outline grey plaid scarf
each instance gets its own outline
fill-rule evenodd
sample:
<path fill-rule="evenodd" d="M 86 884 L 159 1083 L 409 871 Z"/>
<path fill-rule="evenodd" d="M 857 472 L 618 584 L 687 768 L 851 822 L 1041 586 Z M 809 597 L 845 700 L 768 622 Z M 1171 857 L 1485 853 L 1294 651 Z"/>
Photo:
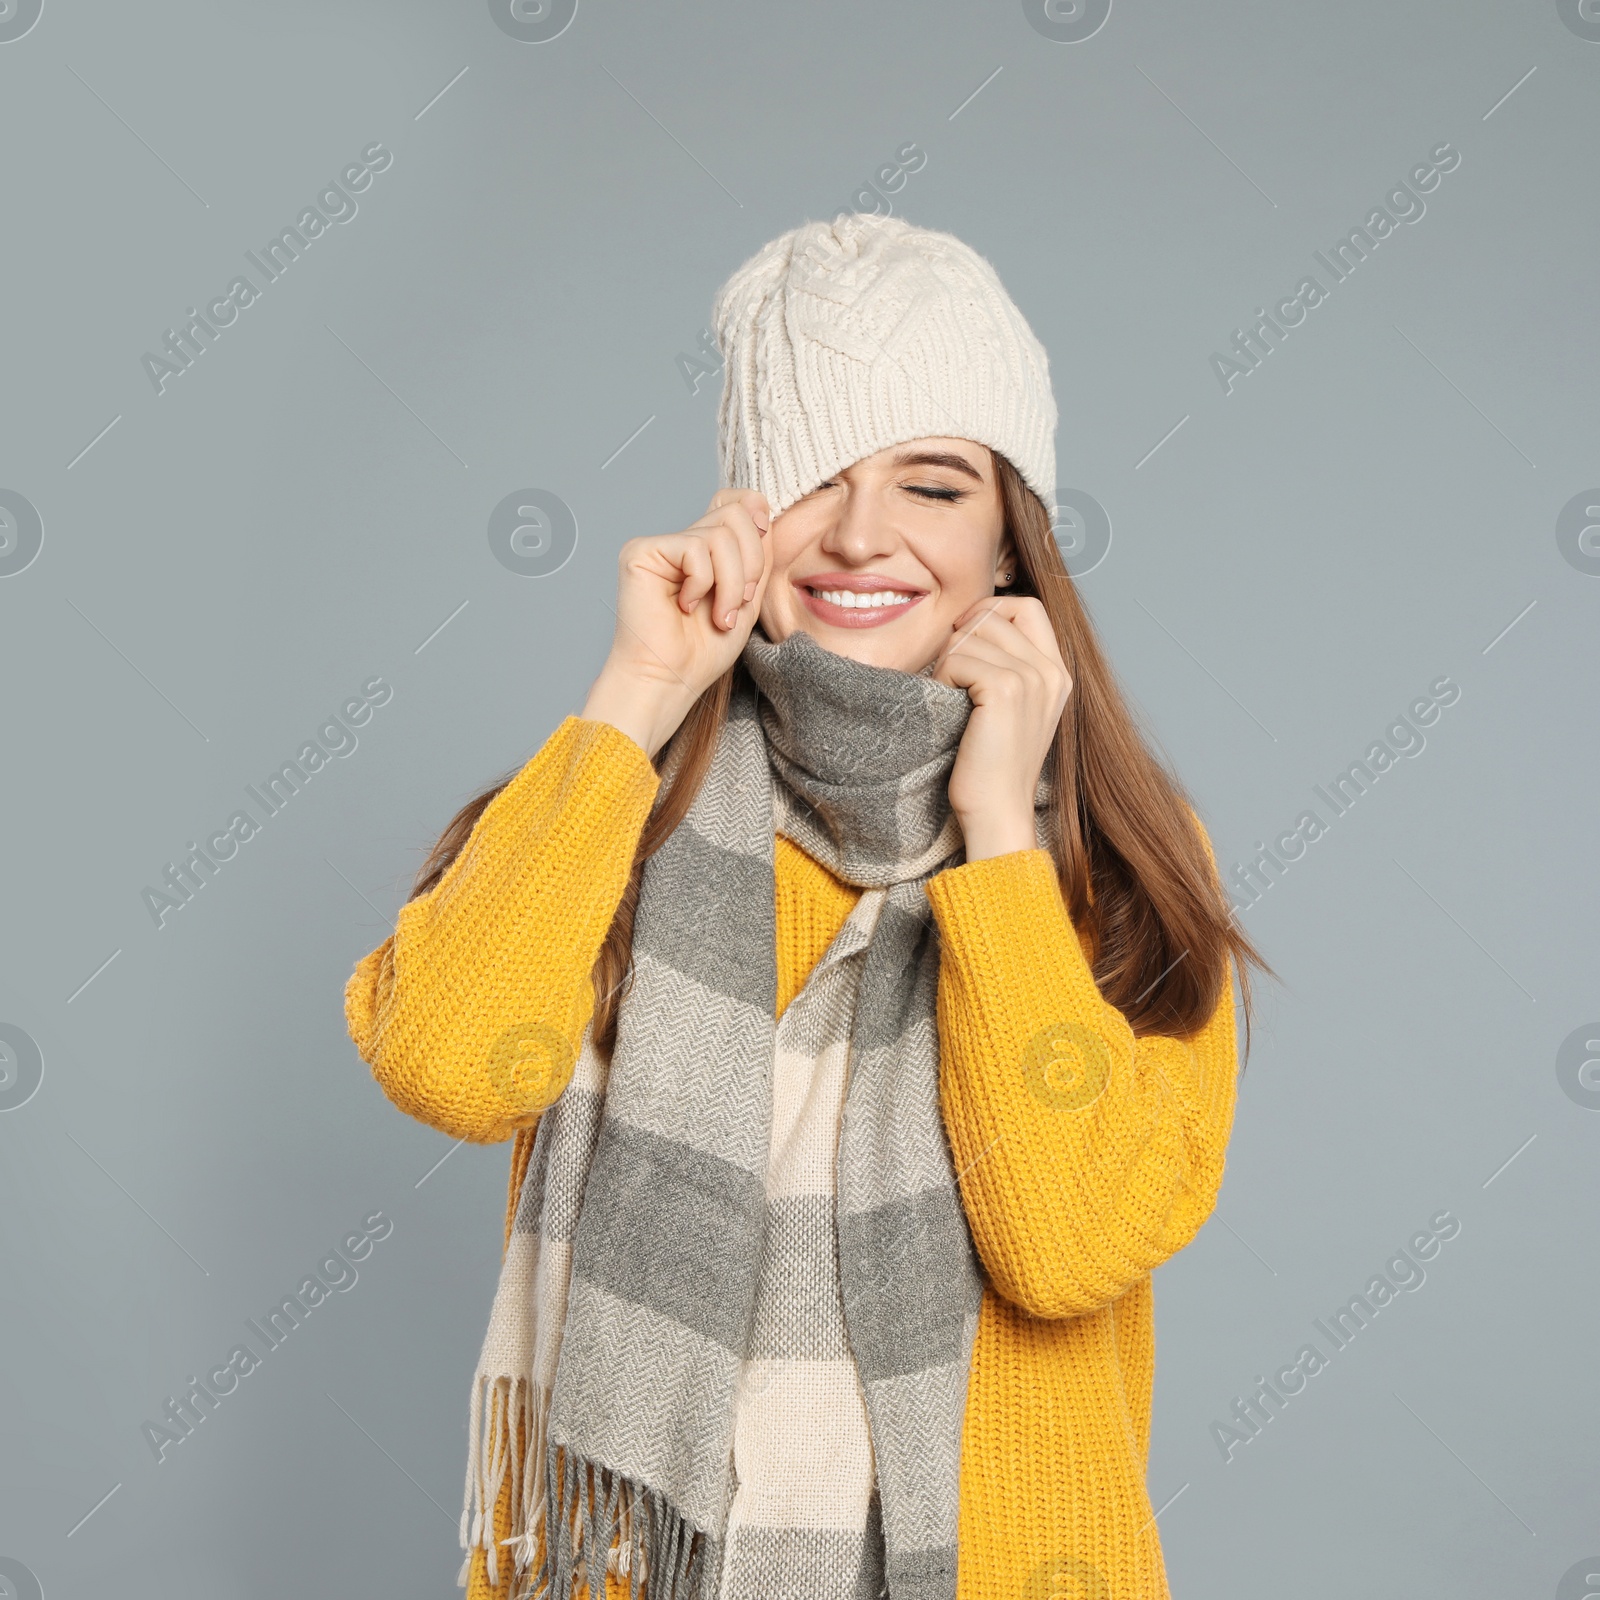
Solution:
<path fill-rule="evenodd" d="M 566 1600 L 576 1573 L 601 1597 L 608 1563 L 653 1600 L 763 1600 L 795 1592 L 759 1560 L 729 1560 L 734 1418 L 754 1355 L 814 1354 L 799 1323 L 823 1301 L 843 1309 L 839 1356 L 855 1365 L 870 1431 L 871 1515 L 842 1596 L 954 1600 L 961 1431 L 982 1285 L 939 1114 L 937 1016 L 938 941 L 923 883 L 962 854 L 945 787 L 972 707 L 965 690 L 833 654 L 799 630 L 776 646 L 757 628 L 750 637 L 708 776 L 684 821 L 643 869 L 631 968 L 609 1071 L 586 1032 L 570 1082 L 538 1126 L 475 1384 L 462 1546 L 483 1545 L 492 1582 L 499 1572 L 492 1508 L 509 1472 L 513 1507 L 512 1568 L 529 1593 Z M 781 1222 L 767 1191 L 776 1049 L 822 1058 L 830 1034 L 847 1064 L 834 1195 L 826 1197 L 825 1291 L 787 1281 Z M 863 897 L 779 1025 L 776 1020 L 774 833 L 783 833 Z M 826 1003 L 803 1004 L 813 989 L 843 978 Z"/>

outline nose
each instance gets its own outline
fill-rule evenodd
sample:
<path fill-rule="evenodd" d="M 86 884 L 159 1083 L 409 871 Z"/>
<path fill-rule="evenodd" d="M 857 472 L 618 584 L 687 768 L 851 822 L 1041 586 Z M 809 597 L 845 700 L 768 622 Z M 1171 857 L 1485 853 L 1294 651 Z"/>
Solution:
<path fill-rule="evenodd" d="M 856 488 L 846 484 L 836 496 L 833 521 L 820 543 L 822 549 L 843 563 L 852 566 L 863 566 L 875 559 L 892 553 L 897 547 L 898 539 L 887 519 L 869 497 Z"/>

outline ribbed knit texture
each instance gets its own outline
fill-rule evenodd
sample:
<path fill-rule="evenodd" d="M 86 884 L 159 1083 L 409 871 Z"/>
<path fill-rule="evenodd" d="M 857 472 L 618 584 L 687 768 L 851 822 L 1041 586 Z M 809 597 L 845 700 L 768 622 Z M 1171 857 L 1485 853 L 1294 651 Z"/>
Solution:
<path fill-rule="evenodd" d="M 725 363 L 719 413 L 719 453 L 723 485 L 759 488 L 775 515 L 849 465 L 895 444 L 922 437 L 960 437 L 1004 453 L 1047 507 L 1054 501 L 1056 411 L 1045 352 L 988 261 L 958 238 L 892 217 L 843 212 L 831 222 L 808 222 L 770 242 L 733 273 L 713 298 L 712 323 Z"/>
<path fill-rule="evenodd" d="M 986 1275 L 962 1436 L 959 1600 L 1170 1600 L 1145 1480 L 1153 1367 L 1152 1269 L 1190 1241 L 1215 1204 L 1234 1107 L 1236 1064 L 1232 987 L 1193 1039 L 1134 1038 L 1121 1014 L 1098 995 L 1085 942 L 1071 929 L 1047 853 L 1035 849 L 942 871 L 926 889 L 940 932 L 941 1105 L 970 1226 Z M 358 963 L 344 997 L 351 1037 L 398 1108 L 453 1136 L 490 1144 L 514 1136 L 511 1194 L 515 1196 L 539 1115 L 565 1084 L 482 1069 L 507 1030 L 550 1026 L 576 1043 L 593 1009 L 589 971 L 619 898 L 659 780 L 643 750 L 612 726 L 569 717 L 486 811 L 461 857 L 433 893 L 402 908 L 395 935 Z M 788 1005 L 858 898 L 781 838 L 775 862 L 779 1007 Z M 472 1552 L 468 1600 L 510 1600 L 487 1584 L 482 1551 Z M 607 1600 L 626 1596 L 626 1581 L 607 1577 Z M 509 1529 L 509 1484 L 496 1523 Z"/>

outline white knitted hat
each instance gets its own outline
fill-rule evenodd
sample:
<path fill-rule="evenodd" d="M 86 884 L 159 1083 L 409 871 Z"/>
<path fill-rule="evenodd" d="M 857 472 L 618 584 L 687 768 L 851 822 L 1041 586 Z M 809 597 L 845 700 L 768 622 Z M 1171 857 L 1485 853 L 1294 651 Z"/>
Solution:
<path fill-rule="evenodd" d="M 808 222 L 765 245 L 730 277 L 715 296 L 711 319 L 725 367 L 719 418 L 719 461 L 723 486 L 759 488 L 775 516 L 840 470 L 889 446 L 928 435 L 971 439 L 1004 454 L 1048 507 L 1054 498 L 1056 408 L 1049 380 L 1047 355 L 987 261 L 959 239 L 891 216 L 841 212 L 832 222 Z"/>

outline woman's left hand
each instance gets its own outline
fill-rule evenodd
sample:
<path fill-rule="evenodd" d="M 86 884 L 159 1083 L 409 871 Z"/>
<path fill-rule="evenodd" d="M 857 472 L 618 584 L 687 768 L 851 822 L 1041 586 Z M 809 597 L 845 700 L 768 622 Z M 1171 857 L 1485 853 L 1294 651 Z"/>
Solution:
<path fill-rule="evenodd" d="M 968 690 L 973 707 L 948 784 L 949 800 L 962 828 L 968 861 L 1035 848 L 1034 795 L 1040 771 L 1054 739 L 1073 684 L 1042 602 L 1033 597 L 992 595 L 977 602 L 955 620 L 952 637 L 939 653 L 932 676 L 939 682 Z"/>

